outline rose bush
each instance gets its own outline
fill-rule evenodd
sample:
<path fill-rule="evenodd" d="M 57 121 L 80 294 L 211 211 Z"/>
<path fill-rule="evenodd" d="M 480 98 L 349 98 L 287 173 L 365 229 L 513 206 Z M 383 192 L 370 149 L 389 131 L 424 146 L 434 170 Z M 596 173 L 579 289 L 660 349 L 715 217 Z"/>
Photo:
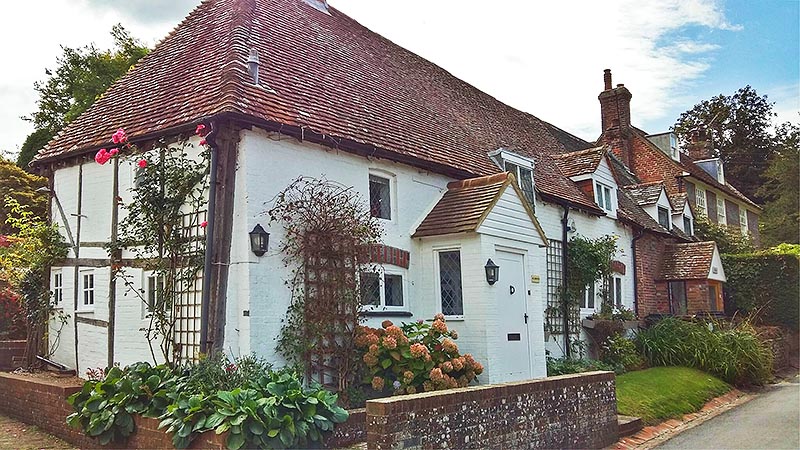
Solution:
<path fill-rule="evenodd" d="M 384 321 L 381 329 L 360 326 L 356 338 L 356 347 L 363 353 L 362 360 L 367 365 L 368 379 L 364 381 L 370 384 L 375 391 L 391 390 L 393 395 L 454 388 L 466 386 L 483 372 L 483 366 L 469 354 L 461 355 L 455 341 L 458 336 L 456 330 L 448 330 L 443 314 L 437 314 L 431 324 L 420 321 L 398 327 L 388 320 Z"/>

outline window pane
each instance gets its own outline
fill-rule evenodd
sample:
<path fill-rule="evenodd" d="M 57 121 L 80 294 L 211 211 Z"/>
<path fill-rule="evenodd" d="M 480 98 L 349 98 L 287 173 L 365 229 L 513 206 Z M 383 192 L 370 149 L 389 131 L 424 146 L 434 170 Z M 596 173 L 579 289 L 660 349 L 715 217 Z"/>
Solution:
<path fill-rule="evenodd" d="M 686 295 L 685 282 L 681 281 L 673 281 L 669 283 L 670 309 L 670 313 L 677 315 L 685 315 L 687 311 Z"/>
<path fill-rule="evenodd" d="M 598 205 L 602 208 L 604 204 L 603 202 L 603 198 L 602 187 L 599 183 L 596 183 L 595 189 L 596 197 L 596 201 Z"/>
<path fill-rule="evenodd" d="M 360 280 L 362 300 L 362 305 L 369 305 L 380 306 L 380 283 L 379 274 L 375 273 L 360 273 Z"/>
<path fill-rule="evenodd" d="M 372 175 L 370 175 L 369 180 L 370 210 L 373 217 L 385 219 L 391 219 L 390 191 L 390 182 L 388 179 Z"/>
<path fill-rule="evenodd" d="M 692 235 L 691 224 L 691 219 L 687 217 L 683 216 L 683 222 L 684 232 L 688 235 Z"/>
<path fill-rule="evenodd" d="M 447 251 L 445 252 L 439 252 L 440 287 L 441 293 L 442 313 L 446 315 L 463 315 L 462 285 L 461 272 L 460 251 Z"/>
<path fill-rule="evenodd" d="M 507 172 L 511 172 L 516 177 L 518 177 L 519 172 L 518 171 L 519 167 L 516 165 L 512 163 L 508 162 L 504 162 L 505 171 Z"/>
<path fill-rule="evenodd" d="M 402 276 L 398 275 L 391 275 L 387 274 L 384 278 L 385 306 L 403 306 L 403 295 Z"/>
<path fill-rule="evenodd" d="M 658 210 L 658 220 L 660 225 L 669 230 L 671 229 L 670 222 L 669 212 L 667 209 L 659 207 Z"/>
<path fill-rule="evenodd" d="M 594 282 L 584 289 L 584 300 L 582 306 L 584 308 L 593 309 L 595 306 L 595 295 L 596 297 Z"/>
<path fill-rule="evenodd" d="M 603 188 L 605 201 L 605 209 L 609 211 L 613 210 L 612 209 L 611 196 L 611 190 L 608 188 L 604 186 Z"/>
<path fill-rule="evenodd" d="M 709 311 L 718 311 L 717 300 L 717 288 L 713 285 L 708 285 L 709 307 Z"/>
<path fill-rule="evenodd" d="M 533 184 L 532 171 L 525 169 L 520 169 L 519 172 L 520 173 L 519 178 L 520 187 L 532 207 L 535 199 Z"/>

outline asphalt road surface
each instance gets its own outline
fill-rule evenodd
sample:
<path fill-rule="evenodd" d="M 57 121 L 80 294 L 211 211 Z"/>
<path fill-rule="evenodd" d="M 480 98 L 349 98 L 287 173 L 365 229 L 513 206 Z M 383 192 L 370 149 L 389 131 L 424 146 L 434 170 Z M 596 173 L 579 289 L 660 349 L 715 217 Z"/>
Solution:
<path fill-rule="evenodd" d="M 660 450 L 675 449 L 800 449 L 800 375 L 791 380 L 768 386 L 754 399 L 676 436 L 656 448 Z"/>

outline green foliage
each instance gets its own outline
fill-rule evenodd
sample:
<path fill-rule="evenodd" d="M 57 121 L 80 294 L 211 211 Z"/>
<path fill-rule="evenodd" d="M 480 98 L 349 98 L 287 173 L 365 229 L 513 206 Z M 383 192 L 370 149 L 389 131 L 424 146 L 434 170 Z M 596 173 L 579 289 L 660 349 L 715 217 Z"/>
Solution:
<path fill-rule="evenodd" d="M 602 362 L 612 367 L 617 374 L 621 374 L 633 370 L 639 370 L 645 363 L 644 359 L 638 351 L 634 342 L 620 334 L 616 334 L 608 337 L 600 346 L 601 357 Z"/>
<path fill-rule="evenodd" d="M 122 207 L 127 210 L 127 218 L 120 224 L 118 238 L 107 247 L 113 261 L 123 248 L 132 252 L 135 258 L 146 262 L 146 267 L 159 282 L 155 284 L 157 303 L 148 303 L 144 292 L 139 289 L 140 278 L 115 264 L 114 276 L 125 284 L 126 293 L 133 294 L 146 304 L 149 322 L 143 330 L 155 363 L 157 360 L 154 347 L 156 341 L 163 360 L 171 364 L 179 359 L 178 350 L 173 341 L 175 324 L 178 317 L 172 312 L 181 295 L 193 289 L 204 264 L 205 239 L 202 227 L 204 209 L 207 203 L 206 193 L 208 188 L 209 156 L 207 148 L 203 147 L 197 156 L 190 154 L 188 140 L 172 144 L 162 141 L 156 142 L 152 149 L 140 154 L 135 147 L 127 144 L 122 148 L 128 152 L 125 156 L 114 158 L 113 164 L 127 163 L 136 166 L 136 182 L 131 189 L 132 201 Z"/>
<path fill-rule="evenodd" d="M 760 96 L 749 84 L 731 96 L 721 94 L 696 105 L 690 110 L 681 114 L 673 128 L 684 147 L 689 144 L 693 130 L 704 129 L 710 133 L 713 147 L 725 164 L 726 178 L 748 197 L 760 201 L 760 197 L 755 194 L 762 181 L 762 176 L 775 151 L 770 130 L 774 114 L 773 103 L 768 101 L 766 96 Z"/>
<path fill-rule="evenodd" d="M 706 373 L 695 369 L 683 367 L 655 367 L 649 369 L 631 372 L 616 377 L 616 385 L 617 409 L 619 414 L 640 417 L 646 425 L 653 425 L 662 421 L 698 411 L 710 400 L 729 391 L 731 387 L 724 382 Z"/>
<path fill-rule="evenodd" d="M 726 306 L 730 312 L 737 311 L 747 314 L 755 313 L 761 321 L 773 324 L 781 324 L 797 330 L 800 323 L 800 293 L 797 288 L 800 284 L 800 246 L 785 244 L 761 252 L 750 254 L 722 254 L 722 261 L 727 279 L 725 286 Z"/>
<path fill-rule="evenodd" d="M 250 448 L 296 448 L 321 441 L 324 433 L 333 430 L 335 424 L 344 422 L 349 414 L 337 404 L 337 396 L 317 386 L 304 387 L 301 378 L 294 372 L 288 370 L 272 372 L 257 357 L 249 356 L 227 363 L 222 359 L 207 360 L 204 365 L 175 370 L 165 365 L 152 367 L 147 363 L 138 363 L 123 369 L 116 367 L 110 369 L 101 380 L 86 381 L 82 390 L 67 399 L 75 411 L 66 419 L 69 424 L 96 438 L 103 445 L 110 443 L 122 444 L 135 430 L 133 416 L 137 414 L 161 419 L 160 426 L 173 435 L 173 443 L 176 448 L 187 448 L 200 433 L 213 430 L 218 434 L 227 433 L 226 445 L 229 449 Z M 217 376 L 217 382 L 203 384 L 198 378 L 209 373 L 222 363 L 227 376 Z M 230 386 L 238 382 L 242 383 L 230 390 L 214 389 L 215 385 Z M 229 364 L 237 364 L 233 369 Z"/>
<path fill-rule="evenodd" d="M 47 179 L 29 173 L 21 169 L 11 162 L 0 157 L 0 235 L 14 234 L 19 231 L 11 224 L 6 222 L 11 213 L 11 207 L 6 200 L 10 198 L 30 212 L 32 217 L 46 220 L 47 195 L 35 191 L 47 185 Z"/>
<path fill-rule="evenodd" d="M 637 346 L 648 361 L 651 366 L 681 366 L 697 368 L 736 385 L 763 384 L 771 379 L 772 355 L 769 349 L 760 341 L 754 328 L 748 320 L 729 324 L 714 320 L 691 322 L 673 318 L 665 318 L 649 329 L 640 332 L 637 337 Z"/>
<path fill-rule="evenodd" d="M 483 366 L 474 360 L 470 354 L 460 355 L 458 348 L 454 341 L 457 337 L 457 331 L 448 329 L 442 314 L 437 314 L 432 324 L 419 321 L 398 327 L 388 320 L 384 321 L 380 330 L 361 326 L 355 342 L 369 374 L 363 382 L 371 384 L 375 391 L 390 391 L 395 395 L 468 386 L 483 370 Z"/>
<path fill-rule="evenodd" d="M 353 188 L 326 180 L 300 177 L 277 195 L 272 208 L 268 212 L 270 224 L 279 223 L 284 227 L 284 236 L 277 250 L 283 257 L 284 265 L 291 269 L 292 276 L 286 282 L 293 294 L 278 341 L 277 350 L 292 364 L 302 366 L 308 375 L 318 377 L 319 381 L 330 382 L 345 395 L 351 385 L 358 382 L 356 378 L 359 362 L 354 341 L 357 328 L 362 318 L 362 295 L 359 279 L 360 272 L 373 271 L 370 259 L 370 247 L 379 243 L 383 231 L 376 218 L 372 217 L 361 197 Z"/>
<path fill-rule="evenodd" d="M 699 214 L 695 223 L 695 235 L 702 241 L 716 241 L 720 254 L 727 253 L 748 253 L 754 250 L 753 242 L 749 234 L 742 234 L 739 227 L 731 227 L 710 222 L 705 215 Z"/>
<path fill-rule="evenodd" d="M 26 139 L 20 148 L 20 151 L 17 157 L 16 164 L 20 169 L 29 170 L 29 164 L 38 152 L 40 150 L 51 140 L 54 135 L 52 131 L 48 129 L 42 128 L 36 130 L 28 135 Z"/>
<path fill-rule="evenodd" d="M 759 219 L 760 234 L 763 245 L 776 245 L 782 243 L 800 243 L 800 194 L 797 189 L 800 184 L 800 127 L 787 121 L 776 129 L 775 143 L 776 153 L 763 175 L 765 181 L 758 192 L 764 201 L 763 211 Z"/>
<path fill-rule="evenodd" d="M 577 304 L 583 297 L 585 287 L 612 274 L 611 264 L 618 251 L 616 236 L 607 235 L 594 239 L 589 239 L 582 236 L 573 237 L 569 242 L 568 249 L 568 259 L 567 263 L 569 276 L 567 287 L 567 296 L 570 304 Z M 607 293 L 601 293 L 602 298 L 607 298 Z"/>
<path fill-rule="evenodd" d="M 0 340 L 11 339 L 24 339 L 26 336 L 26 326 L 25 315 L 22 311 L 19 295 L 7 288 L 0 289 Z"/>
<path fill-rule="evenodd" d="M 579 373 L 593 371 L 613 371 L 616 369 L 611 365 L 598 360 L 569 358 L 565 357 L 559 358 L 553 358 L 548 356 L 546 360 L 547 370 L 547 376 L 552 376 Z"/>
<path fill-rule="evenodd" d="M 182 383 L 184 388 L 193 393 L 211 394 L 221 390 L 229 391 L 245 385 L 250 381 L 270 372 L 272 365 L 259 356 L 252 354 L 238 357 L 231 361 L 223 352 L 216 352 L 211 355 L 201 355 L 200 361 L 191 367 Z"/>

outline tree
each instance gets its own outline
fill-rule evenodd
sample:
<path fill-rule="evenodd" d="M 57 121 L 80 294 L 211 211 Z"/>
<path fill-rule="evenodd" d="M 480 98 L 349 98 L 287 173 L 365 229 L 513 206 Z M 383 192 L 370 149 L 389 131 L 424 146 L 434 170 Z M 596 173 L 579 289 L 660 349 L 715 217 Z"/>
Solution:
<path fill-rule="evenodd" d="M 725 164 L 726 178 L 744 194 L 758 202 L 763 201 L 757 192 L 763 181 L 762 177 L 774 152 L 773 137 L 769 131 L 774 114 L 773 103 L 768 101 L 767 96 L 759 96 L 755 90 L 749 85 L 739 89 L 733 96 L 719 95 L 699 103 L 689 110 L 681 114 L 673 128 L 684 148 L 691 142 L 692 132 L 701 129 L 708 130 L 715 157 L 719 156 Z"/>
<path fill-rule="evenodd" d="M 760 220 L 761 236 L 765 246 L 771 246 L 783 243 L 800 243 L 800 199 L 798 195 L 798 188 L 800 184 L 800 126 L 787 122 L 776 128 L 775 145 L 775 155 L 764 173 L 765 181 L 757 193 L 766 201 Z"/>
<path fill-rule="evenodd" d="M 37 103 L 38 109 L 25 119 L 34 123 L 35 131 L 26 139 L 16 164 L 26 169 L 33 156 L 61 129 L 91 106 L 93 102 L 109 88 L 111 84 L 123 75 L 140 59 L 150 51 L 128 33 L 122 25 L 118 24 L 112 28 L 111 34 L 114 40 L 114 49 L 100 50 L 91 45 L 80 48 L 62 47 L 63 53 L 58 59 L 56 71 L 46 70 L 47 79 L 33 84 L 39 96 Z"/>
<path fill-rule="evenodd" d="M 23 170 L 10 161 L 0 157 L 0 235 L 7 235 L 15 233 L 15 229 L 7 222 L 10 212 L 6 201 L 7 197 L 14 199 L 17 203 L 24 205 L 33 216 L 41 220 L 45 218 L 47 199 L 44 194 L 35 191 L 40 188 L 46 186 L 46 179 L 29 173 Z"/>

